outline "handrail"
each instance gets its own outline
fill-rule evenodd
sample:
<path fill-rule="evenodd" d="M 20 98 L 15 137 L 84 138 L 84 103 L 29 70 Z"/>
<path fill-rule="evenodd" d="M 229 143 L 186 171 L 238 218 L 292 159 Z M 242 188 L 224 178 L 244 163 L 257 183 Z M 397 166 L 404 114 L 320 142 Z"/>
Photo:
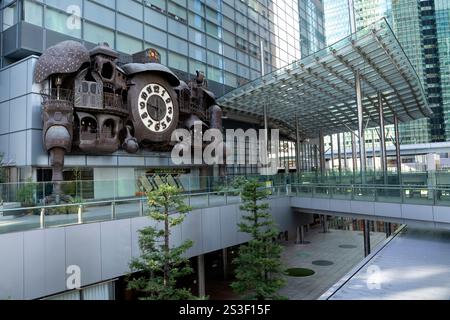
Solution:
<path fill-rule="evenodd" d="M 137 197 L 116 199 L 112 199 L 93 201 L 89 201 L 73 203 L 61 204 L 54 204 L 48 205 L 44 204 L 39 206 L 25 207 L 5 209 L 1 209 L 0 213 L 4 213 L 20 211 L 29 210 L 36 210 L 62 208 L 72 207 L 100 205 L 115 203 L 132 202 L 136 202 L 148 199 L 145 195 L 140 197 Z M 188 199 L 192 197 L 199 196 L 220 194 L 222 193 L 226 194 L 238 192 L 240 189 L 229 189 L 227 190 L 220 190 L 207 192 L 191 193 L 185 193 L 181 194 L 182 197 Z M 277 185 L 279 186 L 264 187 L 264 189 L 272 189 L 284 187 L 286 186 L 282 185 Z"/>
<path fill-rule="evenodd" d="M 391 189 L 395 190 L 406 189 L 418 189 L 439 190 L 446 190 L 450 191 L 450 187 L 431 186 L 425 185 L 386 185 L 354 184 L 322 184 L 316 183 L 302 184 L 294 183 L 290 186 L 297 187 L 317 187 L 330 188 L 341 187 L 356 188 L 379 189 Z"/>

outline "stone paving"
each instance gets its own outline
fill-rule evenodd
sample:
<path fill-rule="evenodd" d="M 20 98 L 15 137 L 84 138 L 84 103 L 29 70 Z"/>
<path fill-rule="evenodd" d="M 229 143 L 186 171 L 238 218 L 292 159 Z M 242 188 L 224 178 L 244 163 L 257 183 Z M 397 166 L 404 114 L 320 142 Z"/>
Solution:
<path fill-rule="evenodd" d="M 364 258 L 363 237 L 361 231 L 354 231 L 330 229 L 329 232 L 324 234 L 318 225 L 305 233 L 305 240 L 310 242 L 309 244 L 301 245 L 290 243 L 286 245 L 283 255 L 283 260 L 286 268 L 298 267 L 311 269 L 315 271 L 314 275 L 307 277 L 287 277 L 287 285 L 279 293 L 293 300 L 313 300 L 318 298 L 334 284 L 347 273 L 359 262 Z M 385 233 L 371 232 L 371 245 L 373 249 L 386 238 Z M 333 264 L 324 266 L 313 264 L 313 262 L 322 260 L 334 262 Z M 357 246 L 354 248 L 341 248 L 342 244 L 345 247 L 350 247 Z"/>

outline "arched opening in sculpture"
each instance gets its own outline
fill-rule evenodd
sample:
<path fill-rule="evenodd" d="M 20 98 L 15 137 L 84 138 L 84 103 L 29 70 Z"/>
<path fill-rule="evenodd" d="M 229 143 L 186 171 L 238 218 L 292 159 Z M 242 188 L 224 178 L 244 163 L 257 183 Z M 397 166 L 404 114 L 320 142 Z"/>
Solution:
<path fill-rule="evenodd" d="M 102 130 L 101 133 L 103 138 L 113 138 L 116 136 L 115 127 L 115 121 L 112 119 L 108 119 L 106 120 L 105 120 L 102 126 Z"/>
<path fill-rule="evenodd" d="M 81 119 L 80 126 L 80 140 L 95 140 L 97 137 L 97 122 L 95 118 L 88 116 L 86 116 Z"/>

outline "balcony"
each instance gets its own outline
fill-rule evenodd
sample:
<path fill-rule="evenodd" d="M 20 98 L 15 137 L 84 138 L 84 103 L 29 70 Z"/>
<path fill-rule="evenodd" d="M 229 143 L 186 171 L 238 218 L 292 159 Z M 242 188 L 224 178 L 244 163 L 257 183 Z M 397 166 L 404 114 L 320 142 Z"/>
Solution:
<path fill-rule="evenodd" d="M 122 113 L 128 113 L 128 111 L 127 104 L 123 102 L 122 96 L 112 93 L 104 93 L 104 108 L 107 109 L 121 112 Z"/>
<path fill-rule="evenodd" d="M 73 90 L 59 88 L 53 88 L 49 89 L 44 89 L 41 91 L 42 103 L 45 108 L 45 106 L 54 105 L 65 105 L 69 104 L 73 107 L 74 98 L 74 94 Z"/>

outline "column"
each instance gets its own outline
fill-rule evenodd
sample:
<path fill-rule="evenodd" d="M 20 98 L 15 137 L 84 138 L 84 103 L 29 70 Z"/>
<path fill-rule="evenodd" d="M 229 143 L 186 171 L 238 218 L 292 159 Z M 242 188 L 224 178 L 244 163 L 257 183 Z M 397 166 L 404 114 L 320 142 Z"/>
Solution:
<path fill-rule="evenodd" d="M 364 224 L 363 228 L 364 240 L 364 256 L 366 257 L 370 254 L 371 250 L 370 245 L 370 221 L 368 220 L 363 220 L 363 224 Z"/>
<path fill-rule="evenodd" d="M 320 171 L 323 176 L 325 173 L 325 157 L 324 142 L 324 138 L 322 132 L 320 132 L 319 135 L 319 147 Z"/>
<path fill-rule="evenodd" d="M 306 144 L 304 144 L 306 143 L 302 144 L 302 157 L 303 161 L 302 159 L 303 170 L 306 171 L 307 171 L 307 166 L 306 149 Z"/>
<path fill-rule="evenodd" d="M 317 145 L 314 144 L 313 146 L 314 152 L 314 166 L 316 170 L 316 172 L 319 172 L 319 165 L 318 154 Z"/>
<path fill-rule="evenodd" d="M 398 183 L 400 186 L 401 182 L 401 161 L 400 146 L 399 127 L 398 120 L 397 116 L 394 115 L 394 123 L 395 135 L 396 155 L 397 171 L 398 179 Z"/>
<path fill-rule="evenodd" d="M 381 160 L 380 158 L 382 173 L 383 171 L 384 184 L 388 184 L 387 175 L 387 158 L 386 149 L 385 134 L 384 113 L 383 105 L 382 96 L 380 92 L 378 92 L 378 102 L 379 112 L 380 140 L 380 154 Z"/>
<path fill-rule="evenodd" d="M 340 133 L 338 133 L 337 136 L 337 143 L 338 151 L 337 149 L 338 155 L 338 169 L 339 175 L 340 177 L 342 173 L 342 169 L 341 152 L 341 144 Z"/>
<path fill-rule="evenodd" d="M 362 94 L 360 76 L 359 71 L 356 71 L 355 76 L 355 84 L 357 105 L 358 125 L 359 150 L 360 158 L 360 168 L 361 180 L 362 184 L 366 184 L 366 157 L 365 142 L 363 114 L 362 98 Z"/>
<path fill-rule="evenodd" d="M 330 135 L 330 150 L 331 154 L 330 152 L 331 158 L 331 168 L 333 174 L 334 172 L 334 148 L 333 139 L 333 135 Z"/>
<path fill-rule="evenodd" d="M 352 164 L 353 174 L 354 176 L 357 170 L 357 162 L 356 145 L 354 132 L 351 132 L 351 136 L 352 154 Z"/>
<path fill-rule="evenodd" d="M 303 225 L 299 225 L 301 226 L 297 226 L 296 235 L 296 244 L 304 244 L 305 240 L 304 239 L 304 229 Z"/>
<path fill-rule="evenodd" d="M 373 167 L 374 175 L 375 177 L 376 167 L 376 163 L 375 146 L 375 137 L 374 130 L 376 129 L 373 129 L 372 132 L 372 155 Z"/>
<path fill-rule="evenodd" d="M 387 239 L 391 234 L 391 223 L 387 222 L 384 222 L 384 226 L 386 237 Z"/>
<path fill-rule="evenodd" d="M 198 271 L 198 293 L 199 297 L 202 297 L 206 295 L 205 284 L 205 272 L 204 255 L 200 255 L 197 257 Z"/>
<path fill-rule="evenodd" d="M 343 157 L 344 163 L 344 170 L 347 171 L 348 164 L 347 163 L 346 145 L 345 131 L 343 134 L 342 132 L 343 142 L 343 151 L 344 159 Z"/>
<path fill-rule="evenodd" d="M 227 248 L 223 248 L 222 251 L 222 255 L 223 273 L 224 279 L 226 280 L 228 276 L 228 252 Z"/>
<path fill-rule="evenodd" d="M 323 233 L 327 233 L 328 231 L 328 224 L 327 215 L 321 215 L 321 219 L 322 225 Z"/>

